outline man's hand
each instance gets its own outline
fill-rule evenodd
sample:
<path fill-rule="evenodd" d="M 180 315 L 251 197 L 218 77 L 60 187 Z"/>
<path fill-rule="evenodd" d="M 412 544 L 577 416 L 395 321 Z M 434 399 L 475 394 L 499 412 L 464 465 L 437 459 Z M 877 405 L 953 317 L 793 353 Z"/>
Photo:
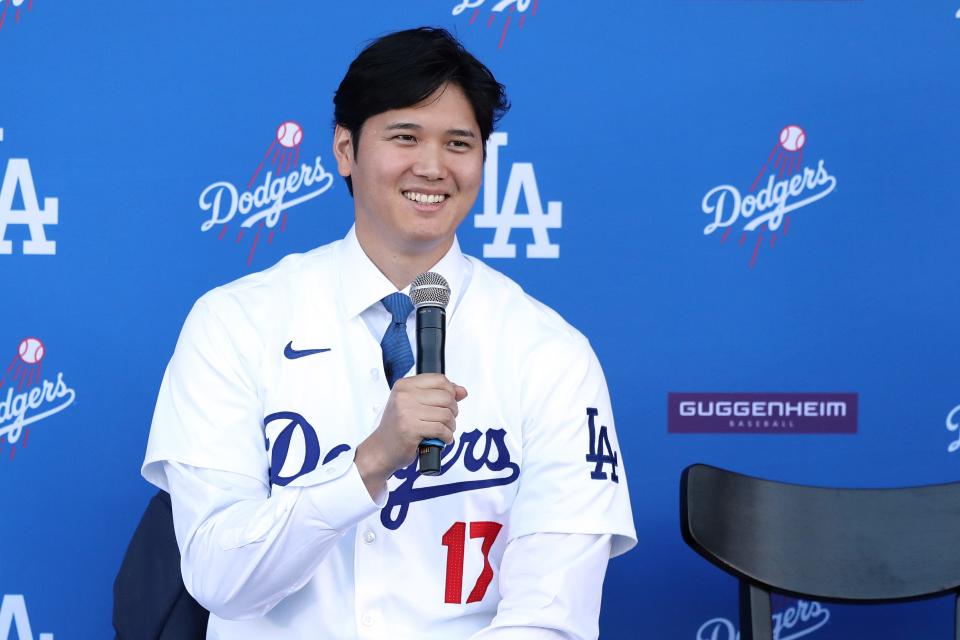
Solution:
<path fill-rule="evenodd" d="M 448 380 L 444 375 L 430 373 L 399 379 L 394 385 L 379 425 L 375 431 L 357 447 L 355 462 L 366 487 L 371 496 L 378 494 L 388 479 L 395 471 L 408 465 L 415 459 L 420 442 L 425 439 L 436 438 L 448 444 L 453 442 L 459 402 L 467 396 L 466 389 Z"/>

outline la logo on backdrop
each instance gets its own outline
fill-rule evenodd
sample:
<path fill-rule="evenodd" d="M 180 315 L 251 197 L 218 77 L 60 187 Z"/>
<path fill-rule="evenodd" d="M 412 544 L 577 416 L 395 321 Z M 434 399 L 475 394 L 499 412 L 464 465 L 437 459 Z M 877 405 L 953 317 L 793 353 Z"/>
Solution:
<path fill-rule="evenodd" d="M 25 158 L 10 158 L 7 162 L 0 188 L 0 255 L 10 255 L 15 253 L 16 247 L 15 242 L 6 239 L 9 227 L 25 227 L 29 235 L 20 245 L 24 255 L 55 255 L 57 242 L 47 239 L 46 231 L 49 227 L 56 226 L 59 220 L 58 199 L 54 197 L 45 197 L 43 209 L 40 205 L 29 160 Z M 16 196 L 19 190 L 22 208 L 16 208 Z M 4 130 L 0 127 L 0 142 L 4 141 Z"/>
<path fill-rule="evenodd" d="M 54 633 L 41 632 L 34 636 L 24 596 L 20 594 L 3 594 L 0 603 L 0 640 L 9 640 L 13 638 L 12 631 L 16 629 L 16 637 L 20 640 L 54 640 Z"/>
<path fill-rule="evenodd" d="M 512 163 L 502 203 L 498 203 L 499 175 L 499 149 L 508 144 L 508 134 L 504 132 L 493 132 L 486 144 L 487 158 L 484 165 L 484 177 L 483 210 L 474 217 L 475 228 L 495 229 L 493 242 L 483 246 L 483 258 L 516 258 L 516 245 L 509 242 L 511 232 L 517 229 L 529 229 L 532 233 L 534 242 L 526 246 L 526 258 L 559 258 L 559 245 L 550 241 L 549 230 L 562 228 L 562 201 L 549 201 L 545 212 L 540 195 L 533 164 L 528 162 Z M 521 195 L 525 198 L 527 213 L 518 213 Z"/>
<path fill-rule="evenodd" d="M 217 181 L 204 188 L 199 197 L 199 208 L 209 216 L 200 226 L 202 232 L 214 231 L 218 240 L 226 240 L 249 247 L 247 254 L 247 266 L 251 265 L 258 246 L 271 245 L 278 230 L 281 234 L 286 230 L 289 210 L 328 191 L 334 182 L 334 176 L 325 170 L 319 153 L 311 162 L 300 162 L 300 149 L 305 135 L 301 125 L 290 119 L 277 125 L 274 136 L 249 179 L 240 188 L 228 181 Z"/>
<path fill-rule="evenodd" d="M 487 3 L 487 0 L 461 0 L 452 9 L 452 16 L 469 16 L 469 25 L 482 24 L 488 29 L 498 26 L 500 30 L 499 35 L 498 49 L 502 49 L 512 24 L 516 24 L 518 29 L 523 29 L 528 15 L 532 18 L 536 16 L 539 4 L 539 0 L 503 0 Z M 481 12 L 485 5 L 490 8 L 487 14 L 481 18 Z M 499 22 L 502 17 L 502 27 L 499 27 Z"/>
<path fill-rule="evenodd" d="M 51 417 L 69 407 L 76 400 L 76 392 L 66 384 L 62 371 L 53 376 L 45 377 L 43 364 L 47 354 L 44 343 L 35 337 L 28 337 L 21 340 L 14 355 L 9 364 L 0 376 L 0 462 L 6 458 L 14 459 L 17 449 L 27 447 L 30 434 L 30 426 Z M 10 447 L 8 455 L 4 450 L 9 443 Z"/>
<path fill-rule="evenodd" d="M 24 4 L 26 4 L 25 11 L 32 11 L 33 5 L 33 0 L 0 0 L 3 5 L 2 10 L 0 10 L 0 29 L 2 29 L 7 20 L 9 10 L 13 7 L 13 22 L 19 23 L 21 17 L 21 13 Z"/>
<path fill-rule="evenodd" d="M 703 213 L 711 216 L 712 220 L 703 230 L 704 236 L 720 232 L 720 243 L 725 244 L 736 230 L 740 233 L 732 236 L 737 245 L 750 251 L 749 267 L 754 268 L 765 239 L 771 250 L 775 248 L 779 238 L 781 242 L 786 239 L 791 225 L 792 214 L 822 199 L 834 191 L 838 180 L 827 171 L 822 158 L 813 166 L 804 165 L 804 150 L 808 142 L 806 131 L 799 126 L 791 124 L 782 128 L 776 143 L 744 196 L 736 186 L 726 184 L 715 187 L 704 196 L 701 205 Z"/>

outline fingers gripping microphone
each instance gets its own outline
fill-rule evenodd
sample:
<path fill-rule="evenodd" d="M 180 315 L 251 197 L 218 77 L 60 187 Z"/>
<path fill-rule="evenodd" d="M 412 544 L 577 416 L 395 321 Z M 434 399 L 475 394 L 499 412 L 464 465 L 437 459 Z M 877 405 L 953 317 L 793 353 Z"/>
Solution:
<path fill-rule="evenodd" d="M 433 272 L 426 272 L 417 276 L 411 285 L 410 296 L 416 310 L 416 373 L 445 373 L 445 309 L 449 301 L 451 292 L 448 284 L 442 276 Z M 436 475 L 440 473 L 442 451 L 445 445 L 443 441 L 438 439 L 426 439 L 421 442 L 419 449 L 419 472 L 423 475 Z"/>

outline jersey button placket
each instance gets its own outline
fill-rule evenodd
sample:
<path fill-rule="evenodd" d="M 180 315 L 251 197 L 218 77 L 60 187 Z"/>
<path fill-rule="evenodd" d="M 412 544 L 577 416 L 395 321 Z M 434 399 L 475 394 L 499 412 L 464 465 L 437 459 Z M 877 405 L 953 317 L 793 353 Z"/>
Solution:
<path fill-rule="evenodd" d="M 376 625 L 376 616 L 371 612 L 367 612 L 362 615 L 361 620 L 362 625 L 366 627 L 372 627 Z"/>
<path fill-rule="evenodd" d="M 374 339 L 368 327 L 358 315 L 351 325 L 351 337 L 355 340 L 358 349 L 354 357 L 348 362 L 349 376 L 352 383 L 353 398 L 359 419 L 358 423 L 357 442 L 361 442 L 375 430 L 379 424 L 380 414 L 387 401 L 390 392 L 382 371 L 382 351 L 378 338 Z"/>
<path fill-rule="evenodd" d="M 380 369 L 371 367 L 370 369 L 369 396 L 369 408 L 370 414 L 373 418 L 371 432 L 376 429 L 379 424 L 380 417 L 389 398 L 390 390 L 382 376 Z"/>

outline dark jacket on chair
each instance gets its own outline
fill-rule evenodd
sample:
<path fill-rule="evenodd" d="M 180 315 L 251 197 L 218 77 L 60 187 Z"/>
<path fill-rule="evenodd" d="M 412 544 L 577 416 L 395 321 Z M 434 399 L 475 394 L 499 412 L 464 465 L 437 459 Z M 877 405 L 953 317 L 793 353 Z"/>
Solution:
<path fill-rule="evenodd" d="M 113 623 L 117 640 L 203 640 L 206 636 L 208 614 L 185 589 L 180 571 L 180 555 L 174 532 L 170 495 L 160 490 L 151 500 L 134 534 L 114 583 Z"/>

